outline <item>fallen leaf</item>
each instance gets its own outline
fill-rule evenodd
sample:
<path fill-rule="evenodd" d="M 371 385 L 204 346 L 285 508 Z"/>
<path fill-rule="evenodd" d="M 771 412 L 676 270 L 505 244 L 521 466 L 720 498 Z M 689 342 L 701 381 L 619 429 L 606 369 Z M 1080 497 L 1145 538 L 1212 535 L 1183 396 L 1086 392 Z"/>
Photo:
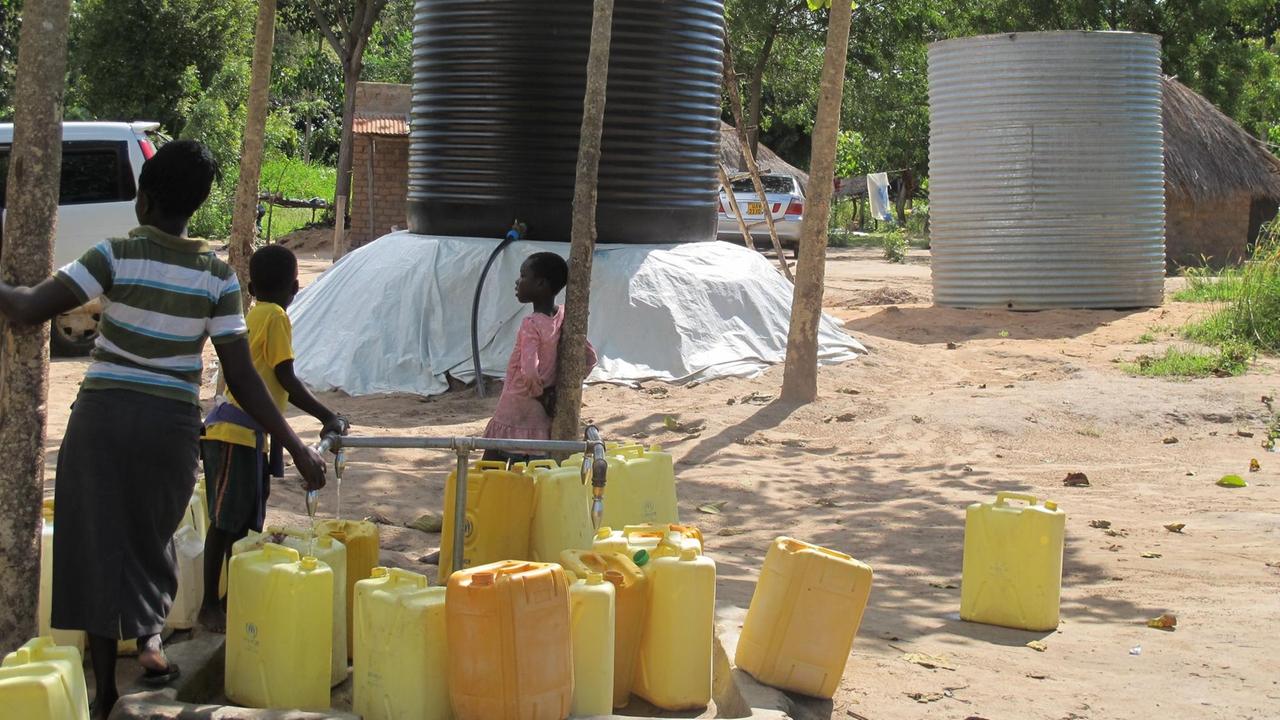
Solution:
<path fill-rule="evenodd" d="M 1091 484 L 1086 474 L 1082 472 L 1071 472 L 1066 475 L 1063 482 L 1064 486 L 1071 487 L 1089 487 Z"/>
<path fill-rule="evenodd" d="M 923 653 L 907 653 L 902 656 L 902 660 L 930 669 L 942 669 L 954 671 L 956 667 L 945 659 L 935 656 Z"/>
<path fill-rule="evenodd" d="M 1141 558 L 1154 559 L 1162 558 L 1162 554 L 1153 552 L 1146 552 L 1141 554 Z"/>
<path fill-rule="evenodd" d="M 666 429 L 673 431 L 678 431 L 681 426 L 679 422 L 672 416 L 664 416 L 663 424 Z"/>
<path fill-rule="evenodd" d="M 1185 523 L 1170 523 L 1164 525 L 1164 528 L 1170 532 L 1177 533 L 1181 533 L 1185 527 Z"/>
<path fill-rule="evenodd" d="M 1118 552 L 1123 546 L 1116 544 L 1110 544 L 1106 549 L 1112 552 Z"/>
<path fill-rule="evenodd" d="M 703 513 L 710 514 L 722 514 L 723 508 L 727 505 L 727 501 L 719 501 L 711 503 L 698 506 L 697 510 Z"/>
<path fill-rule="evenodd" d="M 1273 562 L 1269 562 L 1265 563 L 1267 567 L 1280 568 L 1280 561 L 1277 561 Z"/>
<path fill-rule="evenodd" d="M 1241 476 L 1233 474 L 1228 474 L 1219 479 L 1216 484 L 1222 487 L 1233 488 L 1240 488 L 1247 487 L 1247 483 Z"/>
<path fill-rule="evenodd" d="M 775 395 L 756 392 L 753 392 L 740 400 L 741 404 L 752 404 L 763 405 L 767 404 L 773 400 L 774 396 Z"/>
<path fill-rule="evenodd" d="M 957 343 L 953 342 L 948 342 L 945 347 L 949 350 L 954 350 L 958 348 L 958 347 Z"/>
<path fill-rule="evenodd" d="M 836 422 L 851 422 L 856 419 L 856 415 L 851 412 L 839 415 L 835 417 Z"/>
<path fill-rule="evenodd" d="M 425 513 L 406 525 L 409 528 L 418 530 L 425 533 L 436 533 L 441 532 L 443 524 L 442 517 L 431 513 Z"/>
<path fill-rule="evenodd" d="M 743 534 L 748 531 L 744 529 L 735 527 L 722 527 L 717 533 L 718 536 L 730 537 Z"/>
<path fill-rule="evenodd" d="M 1042 641 L 1034 640 L 1026 643 L 1026 647 L 1030 648 L 1038 652 L 1045 652 L 1048 648 L 1047 644 Z"/>
<path fill-rule="evenodd" d="M 1104 530 L 1104 534 L 1110 537 L 1127 537 L 1127 532 L 1122 530 L 1110 529 Z"/>
<path fill-rule="evenodd" d="M 917 415 L 912 415 L 912 421 L 918 424 L 922 424 L 926 421 L 921 416 Z"/>
<path fill-rule="evenodd" d="M 948 583 L 935 583 L 930 583 L 929 582 L 930 586 L 941 589 L 958 589 L 959 586 L 954 584 Z"/>
<path fill-rule="evenodd" d="M 987 388 L 987 384 L 985 383 L 983 383 L 978 385 L 978 389 L 985 389 Z"/>
<path fill-rule="evenodd" d="M 862 391 L 852 388 L 845 387 L 847 388 L 839 388 L 837 391 L 838 393 L 850 395 L 860 395 Z"/>
<path fill-rule="evenodd" d="M 968 473 L 972 473 L 974 471 L 973 467 L 969 465 L 965 465 L 962 469 L 962 472 Z"/>
<path fill-rule="evenodd" d="M 1093 528 L 1106 529 L 1111 527 L 1111 522 L 1107 520 L 1093 520 L 1089 522 L 1089 526 Z"/>
<path fill-rule="evenodd" d="M 376 512 L 364 518 L 366 521 L 381 525 L 395 525 L 396 523 L 386 516 L 378 512 Z"/>
<path fill-rule="evenodd" d="M 1256 472 L 1260 471 L 1261 467 L 1259 461 L 1255 458 L 1251 458 L 1250 462 L 1249 467 L 1250 472 Z"/>
<path fill-rule="evenodd" d="M 1246 438 L 1250 438 L 1254 437 L 1254 433 L 1250 431 L 1246 430 L 1237 430 L 1236 434 L 1240 437 Z"/>
<path fill-rule="evenodd" d="M 797 448 L 803 448 L 807 445 L 805 441 L 800 439 L 785 439 L 781 441 L 782 446 Z"/>
<path fill-rule="evenodd" d="M 1158 617 L 1148 620 L 1146 624 L 1150 628 L 1171 631 L 1175 630 L 1178 622 L 1176 615 L 1169 613 L 1164 613 Z"/>
<path fill-rule="evenodd" d="M 642 392 L 655 397 L 662 398 L 669 396 L 669 390 L 663 386 L 655 386 L 653 387 L 643 388 Z"/>
<path fill-rule="evenodd" d="M 837 507 L 837 503 L 830 498 L 825 497 L 821 497 L 814 500 L 814 504 L 821 507 Z"/>
<path fill-rule="evenodd" d="M 1165 444 L 1175 444 L 1179 442 L 1177 437 L 1170 436 L 1165 438 L 1161 441 Z"/>
<path fill-rule="evenodd" d="M 1049 678 L 1048 674 L 1033 672 L 1026 673 L 1026 677 L 1033 679 L 1042 680 Z"/>
<path fill-rule="evenodd" d="M 917 692 L 913 692 L 909 693 L 903 693 L 919 703 L 925 704 L 935 702 L 945 698 L 945 694 L 934 692 L 927 693 Z"/>

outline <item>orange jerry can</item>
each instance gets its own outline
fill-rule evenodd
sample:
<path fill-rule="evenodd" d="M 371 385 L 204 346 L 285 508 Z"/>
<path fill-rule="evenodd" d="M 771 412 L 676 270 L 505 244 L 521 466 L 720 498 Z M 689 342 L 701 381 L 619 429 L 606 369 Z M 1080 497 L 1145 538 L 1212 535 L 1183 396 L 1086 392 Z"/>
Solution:
<path fill-rule="evenodd" d="M 847 555 L 786 537 L 778 537 L 768 550 L 736 650 L 735 664 L 761 682 L 778 688 L 820 698 L 830 699 L 838 687 L 867 602 L 872 583 L 872 568 Z"/>
<path fill-rule="evenodd" d="M 569 716 L 573 697 L 572 641 L 569 584 L 564 570 L 559 565 L 518 561 L 502 561 L 454 572 L 449 578 L 445 604 L 449 669 L 449 693 L 457 720 L 563 720 Z"/>

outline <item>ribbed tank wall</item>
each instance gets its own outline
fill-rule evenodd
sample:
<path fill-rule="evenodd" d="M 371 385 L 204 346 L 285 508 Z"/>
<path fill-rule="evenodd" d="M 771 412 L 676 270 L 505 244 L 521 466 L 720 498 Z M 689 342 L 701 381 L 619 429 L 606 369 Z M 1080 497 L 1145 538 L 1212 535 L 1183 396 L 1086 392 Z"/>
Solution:
<path fill-rule="evenodd" d="M 592 11 L 592 0 L 418 0 L 415 9 L 414 74 L 408 198 L 410 229 L 419 234 L 501 237 L 515 218 L 527 222 L 532 239 L 567 241 L 570 236 L 572 205 Z M 596 206 L 599 243 L 664 243 L 709 240 L 715 238 L 723 34 L 723 0 L 616 0 Z"/>
<path fill-rule="evenodd" d="M 964 307 L 1053 308 L 1115 308 L 1159 305 L 1162 300 L 1164 268 L 1164 182 L 1159 39 L 1152 35 L 1109 32 L 1047 32 L 982 36 L 938 42 L 929 47 L 930 153 L 930 217 L 934 300 L 938 305 Z"/>

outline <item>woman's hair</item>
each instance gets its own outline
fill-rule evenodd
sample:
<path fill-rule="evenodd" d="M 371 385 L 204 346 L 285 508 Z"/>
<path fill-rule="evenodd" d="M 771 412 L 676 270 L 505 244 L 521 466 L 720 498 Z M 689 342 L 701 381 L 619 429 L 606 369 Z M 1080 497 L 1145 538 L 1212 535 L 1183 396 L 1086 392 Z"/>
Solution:
<path fill-rule="evenodd" d="M 540 252 L 532 255 L 526 260 L 532 273 L 536 276 L 546 281 L 553 295 L 557 295 L 567 285 L 568 269 L 566 261 L 558 254 L 550 252 Z"/>

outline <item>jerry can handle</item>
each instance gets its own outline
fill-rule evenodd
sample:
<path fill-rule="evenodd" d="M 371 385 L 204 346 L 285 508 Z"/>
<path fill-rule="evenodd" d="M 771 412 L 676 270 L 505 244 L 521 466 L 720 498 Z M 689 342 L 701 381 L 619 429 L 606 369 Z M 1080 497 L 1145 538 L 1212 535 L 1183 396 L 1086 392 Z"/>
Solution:
<path fill-rule="evenodd" d="M 997 494 L 995 506 L 1005 506 L 1007 500 L 1020 500 L 1025 502 L 1029 505 L 1033 506 L 1038 504 L 1038 500 L 1036 496 L 1026 493 L 999 491 Z"/>
<path fill-rule="evenodd" d="M 643 457 L 647 450 L 642 444 L 629 444 L 627 445 L 622 445 L 607 451 L 607 454 L 611 454 L 620 457 L 632 459 Z"/>
<path fill-rule="evenodd" d="M 534 470 L 543 469 L 555 469 L 559 467 L 554 460 L 546 459 L 539 459 L 537 460 L 532 460 L 524 464 L 526 473 L 530 473 Z"/>
<path fill-rule="evenodd" d="M 508 470 L 508 463 L 501 461 L 488 461 L 482 460 L 474 463 L 470 466 L 474 469 L 485 470 Z"/>
<path fill-rule="evenodd" d="M 428 586 L 427 577 L 399 568 L 388 568 L 387 576 L 391 583 L 415 586 L 420 588 Z"/>

